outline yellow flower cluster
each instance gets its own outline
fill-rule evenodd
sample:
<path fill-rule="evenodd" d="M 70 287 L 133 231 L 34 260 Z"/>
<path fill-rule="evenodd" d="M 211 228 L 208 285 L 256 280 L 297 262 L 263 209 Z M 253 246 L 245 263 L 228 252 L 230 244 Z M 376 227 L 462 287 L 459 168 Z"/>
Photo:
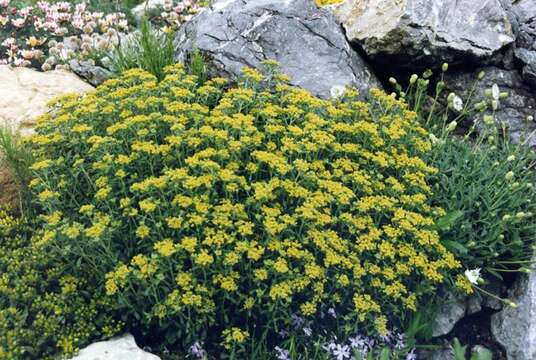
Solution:
<path fill-rule="evenodd" d="M 11 216 L 4 209 L 0 209 L 0 359 L 11 360 L 40 359 L 57 359 L 60 353 L 65 357 L 70 357 L 75 354 L 79 346 L 86 344 L 89 340 L 104 336 L 112 336 L 121 331 L 122 325 L 112 320 L 103 310 L 109 306 L 101 291 L 91 287 L 84 279 L 62 274 L 62 269 L 67 265 L 35 245 L 41 242 L 40 235 L 32 239 L 33 229 L 40 227 L 40 221 L 20 219 Z M 62 214 L 56 211 L 42 219 L 47 225 L 56 226 L 62 221 Z M 47 167 L 36 166 L 43 170 Z"/>
<path fill-rule="evenodd" d="M 92 260 L 102 263 L 79 270 L 100 278 L 110 296 L 120 297 L 123 314 L 152 324 L 153 319 L 187 322 L 191 329 L 205 329 L 215 322 L 224 332 L 225 343 L 242 342 L 248 335 L 239 329 L 249 315 L 257 326 L 283 324 L 295 311 L 312 318 L 328 306 L 372 332 L 385 333 L 402 311 L 415 311 L 420 298 L 443 282 L 448 272 L 461 266 L 439 241 L 433 218 L 442 211 L 429 205 L 430 188 L 426 178 L 437 171 L 421 159 L 431 149 L 426 131 L 417 124 L 416 115 L 402 102 L 380 91 L 372 91 L 370 103 L 359 101 L 355 90 L 350 89 L 336 101 L 321 100 L 282 81 L 266 85 L 275 77 L 265 77 L 251 69 L 245 71 L 243 85 L 224 91 L 225 80 L 216 78 L 198 86 L 196 76 L 188 75 L 181 65 L 167 68 L 167 77 L 158 84 L 153 76 L 141 70 L 132 70 L 80 98 L 64 98 L 55 103 L 56 110 L 40 122 L 34 141 L 38 160 L 33 167 L 37 180 L 32 183 L 45 210 L 63 214 L 46 228 L 55 234 L 48 243 Z M 287 319 L 271 319 L 275 313 L 289 315 Z"/>

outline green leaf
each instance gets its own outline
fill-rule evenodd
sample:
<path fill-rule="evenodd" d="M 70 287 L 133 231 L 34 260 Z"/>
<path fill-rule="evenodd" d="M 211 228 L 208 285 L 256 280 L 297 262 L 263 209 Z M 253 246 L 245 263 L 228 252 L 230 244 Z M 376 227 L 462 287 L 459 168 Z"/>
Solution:
<path fill-rule="evenodd" d="M 437 220 L 436 223 L 436 227 L 440 230 L 447 230 L 453 226 L 459 219 L 463 217 L 464 213 L 464 212 L 460 210 L 457 210 L 450 212 L 445 215 Z"/>
<path fill-rule="evenodd" d="M 452 240 L 443 240 L 442 242 L 445 247 L 451 252 L 455 253 L 466 254 L 468 253 L 468 249 L 460 243 Z"/>

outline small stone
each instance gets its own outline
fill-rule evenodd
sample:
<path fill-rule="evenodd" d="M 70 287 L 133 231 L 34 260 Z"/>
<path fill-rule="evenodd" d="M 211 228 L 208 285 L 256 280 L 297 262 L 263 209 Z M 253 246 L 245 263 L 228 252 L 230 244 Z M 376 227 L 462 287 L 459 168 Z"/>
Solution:
<path fill-rule="evenodd" d="M 94 343 L 81 350 L 78 355 L 72 358 L 72 360 L 160 360 L 160 357 L 157 356 L 144 351 L 138 347 L 132 335 L 131 334 L 127 334 L 121 337 L 111 339 L 107 341 L 103 341 Z"/>
<path fill-rule="evenodd" d="M 436 360 L 452 360 L 453 358 L 452 353 L 450 349 L 439 349 L 435 350 L 423 350 L 419 351 L 417 355 L 417 359 Z"/>
<path fill-rule="evenodd" d="M 72 72 L 85 79 L 93 86 L 97 86 L 101 84 L 113 76 L 112 72 L 104 68 L 95 65 L 89 61 L 81 61 L 73 59 L 69 63 L 70 68 Z"/>

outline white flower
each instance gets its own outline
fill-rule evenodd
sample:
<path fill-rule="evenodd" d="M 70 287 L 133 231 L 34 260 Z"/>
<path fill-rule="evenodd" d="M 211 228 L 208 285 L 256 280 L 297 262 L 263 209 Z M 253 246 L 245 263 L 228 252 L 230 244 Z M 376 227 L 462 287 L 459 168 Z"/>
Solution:
<path fill-rule="evenodd" d="M 343 95 L 345 90 L 345 87 L 340 85 L 334 85 L 330 90 L 330 94 L 332 98 L 337 98 Z"/>
<path fill-rule="evenodd" d="M 337 360 L 342 360 L 346 359 L 350 357 L 350 350 L 349 346 L 345 345 L 338 344 L 335 346 L 337 347 L 332 350 L 332 354 L 336 357 Z"/>
<path fill-rule="evenodd" d="M 492 91 L 492 98 L 495 100 L 499 100 L 500 96 L 500 90 L 497 84 L 493 84 L 491 89 Z"/>
<path fill-rule="evenodd" d="M 480 273 L 481 269 L 480 268 L 476 268 L 472 270 L 466 270 L 464 274 L 469 281 L 471 283 L 476 285 L 481 278 Z"/>
<path fill-rule="evenodd" d="M 452 93 L 450 94 L 449 95 L 449 99 L 451 108 L 459 112 L 463 110 L 463 100 L 457 95 L 453 93 Z"/>

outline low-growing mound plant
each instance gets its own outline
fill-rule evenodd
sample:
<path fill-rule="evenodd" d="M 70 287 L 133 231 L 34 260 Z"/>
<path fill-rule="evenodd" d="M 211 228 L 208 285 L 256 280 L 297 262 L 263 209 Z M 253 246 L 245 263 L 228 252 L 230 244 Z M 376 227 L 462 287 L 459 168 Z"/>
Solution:
<path fill-rule="evenodd" d="M 113 306 L 130 326 L 162 339 L 169 346 L 181 346 L 198 354 L 223 352 L 233 359 L 253 358 L 258 346 L 283 346 L 292 358 L 314 358 L 305 344 L 318 336 L 336 336 L 340 341 L 356 334 L 389 337 L 388 329 L 402 329 L 422 300 L 461 265 L 440 242 L 434 220 L 445 212 L 430 205 L 431 188 L 426 179 L 438 171 L 423 160 L 432 147 L 427 132 L 417 123 L 417 117 L 404 103 L 378 90 L 372 91 L 370 103 L 360 102 L 352 89 L 335 101 L 320 100 L 307 92 L 287 85 L 272 63 L 268 62 L 266 75 L 247 68 L 240 86 L 225 89 L 226 81 L 216 77 L 199 86 L 197 77 L 186 73 L 181 65 L 169 66 L 162 82 L 143 70 L 130 70 L 85 96 L 71 95 L 61 97 L 41 120 L 32 139 L 37 159 L 32 168 L 36 175 L 30 184 L 46 217 L 37 246 L 71 265 L 64 268 L 73 279 L 80 279 L 103 287 Z M 332 343 L 324 348 L 334 352 L 343 350 Z M 459 277 L 460 286 L 468 287 L 467 281 Z"/>

